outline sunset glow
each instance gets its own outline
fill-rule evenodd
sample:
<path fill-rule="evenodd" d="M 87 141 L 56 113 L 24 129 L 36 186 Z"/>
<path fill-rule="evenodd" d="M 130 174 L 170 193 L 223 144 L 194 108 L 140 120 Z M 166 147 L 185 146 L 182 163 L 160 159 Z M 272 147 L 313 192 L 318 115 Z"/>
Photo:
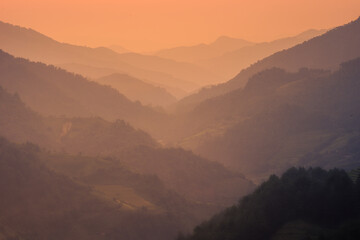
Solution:
<path fill-rule="evenodd" d="M 342 240 L 360 239 L 360 29 L 360 0 L 0 0 L 0 240 L 265 240 L 297 240 L 301 239 Z"/>
<path fill-rule="evenodd" d="M 104 46 L 116 44 L 135 51 L 151 51 L 169 47 L 210 42 L 223 35 L 254 41 L 266 41 L 297 34 L 310 28 L 324 29 L 331 28 L 348 22 L 358 16 L 360 9 L 360 1 L 356 0 L 305 0 L 301 1 L 293 0 L 202 0 L 98 0 L 2 0 L 0 4 L 0 20 L 6 22 L 32 28 L 59 41 L 91 46 Z"/>

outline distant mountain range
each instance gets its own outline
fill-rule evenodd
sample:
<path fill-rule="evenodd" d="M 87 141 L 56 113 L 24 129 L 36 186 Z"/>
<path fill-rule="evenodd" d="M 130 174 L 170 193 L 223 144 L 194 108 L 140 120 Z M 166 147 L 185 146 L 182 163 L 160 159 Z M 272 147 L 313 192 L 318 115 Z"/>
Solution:
<path fill-rule="evenodd" d="M 242 39 L 230 38 L 231 37 L 222 36 L 212 43 L 208 44 L 202 44 L 191 46 L 186 46 L 167 49 L 162 50 L 158 51 L 155 55 L 166 58 L 178 61 L 188 62 L 192 63 L 196 63 L 203 60 L 214 58 L 231 51 L 237 50 L 244 47 L 256 44 Z"/>
<path fill-rule="evenodd" d="M 214 42 L 210 44 L 202 44 L 186 47 L 179 47 L 170 49 L 162 50 L 156 53 L 156 55 L 162 57 L 178 61 L 183 61 L 192 63 L 210 69 L 215 72 L 224 79 L 229 79 L 236 75 L 241 70 L 249 66 L 257 61 L 274 53 L 294 46 L 319 35 L 323 34 L 326 30 L 309 30 L 295 36 L 278 39 L 270 42 L 265 42 L 257 43 L 251 42 L 241 39 L 232 38 L 223 36 L 219 38 Z"/>
<path fill-rule="evenodd" d="M 50 64 L 59 65 L 80 64 L 93 67 L 113 69 L 115 72 L 128 74 L 137 78 L 144 79 L 161 84 L 167 85 L 183 89 L 187 91 L 191 91 L 202 85 L 219 82 L 219 78 L 214 74 L 209 71 L 195 65 L 187 63 L 183 63 L 152 56 L 148 56 L 134 53 L 126 53 L 120 54 L 114 51 L 104 47 L 92 48 L 61 43 L 50 38 L 31 29 L 28 29 L 2 22 L 0 22 L 0 49 L 18 57 L 23 57 L 35 61 L 39 61 Z"/>
<path fill-rule="evenodd" d="M 347 61 L 360 56 L 360 49 L 359 45 L 360 37 L 360 18 L 350 23 L 333 29 L 320 36 L 311 39 L 286 50 L 280 51 L 253 64 L 249 67 L 243 70 L 236 76 L 232 79 L 224 83 L 205 88 L 196 93 L 185 98 L 178 104 L 179 108 L 192 108 L 202 101 L 212 98 L 243 87 L 251 76 L 263 70 L 274 67 L 278 67 L 290 71 L 296 71 L 300 68 L 305 67 L 313 68 L 336 69 L 340 63 Z"/>
<path fill-rule="evenodd" d="M 309 30 L 292 37 L 283 38 L 279 39 L 269 42 L 258 43 L 240 48 L 234 49 L 236 50 L 226 52 L 220 56 L 217 56 L 214 58 L 205 59 L 196 63 L 210 69 L 216 69 L 217 73 L 229 79 L 235 76 L 241 70 L 272 54 L 277 52 L 294 46 L 312 38 L 322 34 L 326 32 L 326 30 Z"/>

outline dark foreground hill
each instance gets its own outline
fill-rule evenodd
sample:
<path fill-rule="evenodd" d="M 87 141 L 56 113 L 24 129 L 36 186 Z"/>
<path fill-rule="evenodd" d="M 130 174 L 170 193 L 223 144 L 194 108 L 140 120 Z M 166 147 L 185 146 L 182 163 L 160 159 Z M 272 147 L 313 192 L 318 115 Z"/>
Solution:
<path fill-rule="evenodd" d="M 274 175 L 255 190 L 255 192 L 241 199 L 238 205 L 229 208 L 195 228 L 194 233 L 189 236 L 180 236 L 179 240 L 225 240 L 245 239 L 249 240 L 278 239 L 294 240 L 299 239 L 333 239 L 354 240 L 360 238 L 360 209 L 358 204 L 360 199 L 360 182 L 353 183 L 346 172 L 337 169 L 326 171 L 319 168 L 310 169 L 292 168 L 285 172 L 280 178 Z"/>

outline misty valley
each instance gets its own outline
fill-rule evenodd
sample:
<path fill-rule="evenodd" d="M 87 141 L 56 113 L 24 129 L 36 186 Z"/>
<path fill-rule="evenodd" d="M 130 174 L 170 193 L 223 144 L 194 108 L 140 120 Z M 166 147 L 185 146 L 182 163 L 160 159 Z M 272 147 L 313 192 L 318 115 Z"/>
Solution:
<path fill-rule="evenodd" d="M 0 240 L 239 240 L 310 240 L 357 240 L 360 236 L 360 17 L 346 24 L 329 29 L 312 29 L 271 41 L 258 42 L 223 36 L 210 43 L 162 49 L 154 52 L 140 53 L 116 46 L 94 48 L 61 42 L 32 29 L 0 21 Z"/>

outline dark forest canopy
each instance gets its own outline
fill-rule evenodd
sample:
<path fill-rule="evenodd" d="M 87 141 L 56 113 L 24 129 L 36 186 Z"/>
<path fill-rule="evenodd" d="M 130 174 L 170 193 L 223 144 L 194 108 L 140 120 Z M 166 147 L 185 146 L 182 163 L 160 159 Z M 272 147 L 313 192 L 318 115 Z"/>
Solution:
<path fill-rule="evenodd" d="M 280 177 L 274 175 L 258 187 L 255 192 L 241 199 L 238 205 L 231 207 L 195 228 L 194 233 L 186 237 L 182 236 L 177 240 L 226 240 L 245 239 L 249 240 L 278 239 L 356 239 L 360 237 L 360 210 L 359 206 L 360 194 L 360 182 L 354 183 L 345 171 L 336 169 L 326 171 L 319 168 L 291 168 Z"/>

